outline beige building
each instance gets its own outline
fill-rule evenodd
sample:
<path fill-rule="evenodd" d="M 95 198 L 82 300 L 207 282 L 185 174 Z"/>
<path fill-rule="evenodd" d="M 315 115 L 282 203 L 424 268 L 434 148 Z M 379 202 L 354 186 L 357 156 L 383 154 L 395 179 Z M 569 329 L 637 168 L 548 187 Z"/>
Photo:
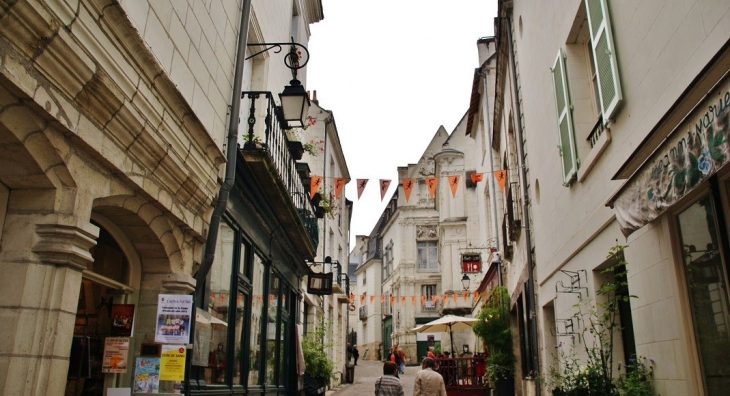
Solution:
<path fill-rule="evenodd" d="M 628 293 L 637 296 L 621 306 L 620 324 L 624 329 L 614 344 L 614 360 L 625 362 L 634 354 L 655 360 L 653 383 L 657 395 L 719 395 L 727 393 L 729 361 L 722 353 L 730 345 L 727 244 L 728 202 L 727 174 L 730 85 L 727 75 L 730 56 L 730 4 L 723 2 L 682 1 L 647 3 L 570 0 L 555 4 L 521 1 L 500 1 L 496 29 L 498 54 L 495 107 L 492 129 L 502 148 L 513 133 L 516 138 L 517 168 L 525 172 L 517 179 L 530 212 L 522 227 L 534 252 L 510 271 L 510 288 L 520 322 L 520 358 L 516 377 L 520 394 L 536 394 L 538 385 L 532 380 L 532 370 L 546 374 L 557 344 L 567 353 L 572 345 L 578 350 L 593 342 L 576 304 L 594 301 L 604 277 L 599 272 L 615 262 L 605 260 L 610 249 L 618 244 L 627 246 L 622 257 L 627 261 Z M 535 293 L 530 293 L 530 280 L 534 280 Z M 514 300 L 522 294 L 527 304 Z"/>
<path fill-rule="evenodd" d="M 192 367 L 185 374 L 185 385 L 192 392 L 216 389 L 232 394 L 298 391 L 295 346 L 297 324 L 303 323 L 300 285 L 307 275 L 306 261 L 314 260 L 317 244 L 311 236 L 313 206 L 301 197 L 305 188 L 298 176 L 284 181 L 284 176 L 297 175 L 295 161 L 287 154 L 282 125 L 275 119 L 263 146 L 243 144 L 245 131 L 238 131 L 238 117 L 250 114 L 240 91 L 266 91 L 271 102 L 292 77 L 281 56 L 247 44 L 294 40 L 307 45 L 310 24 L 323 19 L 321 2 L 312 0 L 202 2 L 198 1 L 27 1 L 4 3 L 0 14 L 0 266 L 9 277 L 0 289 L 3 338 L 0 348 L 0 393 L 7 395 L 82 395 L 97 389 L 134 386 L 134 360 L 143 353 L 142 344 L 155 344 L 158 294 L 194 295 L 198 316 L 174 319 L 184 324 L 183 334 L 196 329 L 187 355 Z M 101 370 L 104 340 L 111 335 L 112 313 L 120 303 L 134 306 L 126 368 L 107 374 Z M 172 391 L 173 381 L 160 381 L 159 391 Z M 223 200 L 222 180 L 232 192 L 228 201 Z M 220 208 L 219 221 L 211 221 L 215 205 Z M 261 172 L 262 164 L 274 167 L 275 171 Z M 299 80 L 306 82 L 305 68 L 298 73 Z"/>

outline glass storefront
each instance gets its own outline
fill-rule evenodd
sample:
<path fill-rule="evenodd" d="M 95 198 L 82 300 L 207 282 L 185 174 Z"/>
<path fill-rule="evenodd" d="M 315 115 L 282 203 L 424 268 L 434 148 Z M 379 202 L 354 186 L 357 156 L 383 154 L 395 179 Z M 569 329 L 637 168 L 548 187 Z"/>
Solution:
<path fill-rule="evenodd" d="M 721 221 L 722 211 L 711 194 L 707 194 L 689 207 L 677 215 L 677 220 L 683 255 L 683 261 L 688 293 L 698 352 L 704 379 L 705 387 L 708 396 L 725 395 L 730 387 L 730 356 L 727 352 L 730 348 L 730 307 L 728 303 L 727 268 L 723 243 L 720 233 L 726 232 Z"/>

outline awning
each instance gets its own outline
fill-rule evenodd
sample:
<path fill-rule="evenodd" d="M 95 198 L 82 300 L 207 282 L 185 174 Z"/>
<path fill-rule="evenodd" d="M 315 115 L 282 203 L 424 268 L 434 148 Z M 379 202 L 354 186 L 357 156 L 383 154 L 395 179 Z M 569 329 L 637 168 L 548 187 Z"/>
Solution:
<path fill-rule="evenodd" d="M 724 80 L 716 84 L 673 131 L 609 201 L 606 205 L 615 209 L 615 214 L 624 235 L 628 237 L 631 233 L 656 218 L 730 161 L 730 79 L 726 75 Z"/>

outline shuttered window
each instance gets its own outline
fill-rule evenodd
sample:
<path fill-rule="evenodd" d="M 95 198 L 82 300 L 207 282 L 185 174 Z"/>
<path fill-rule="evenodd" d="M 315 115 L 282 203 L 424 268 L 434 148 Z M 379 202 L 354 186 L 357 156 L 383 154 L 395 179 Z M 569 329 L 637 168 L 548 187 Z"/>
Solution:
<path fill-rule="evenodd" d="M 578 162 L 573 127 L 570 99 L 568 88 L 566 70 L 562 50 L 559 50 L 554 64 L 552 68 L 554 87 L 559 135 L 560 145 L 559 143 L 560 155 L 562 160 L 564 185 L 569 185 L 577 174 Z"/>
<path fill-rule="evenodd" d="M 589 27 L 594 59 L 596 64 L 596 71 L 598 82 L 599 98 L 604 121 L 612 118 L 622 100 L 622 95 L 614 47 L 608 10 L 606 0 L 584 0 L 588 16 Z"/>

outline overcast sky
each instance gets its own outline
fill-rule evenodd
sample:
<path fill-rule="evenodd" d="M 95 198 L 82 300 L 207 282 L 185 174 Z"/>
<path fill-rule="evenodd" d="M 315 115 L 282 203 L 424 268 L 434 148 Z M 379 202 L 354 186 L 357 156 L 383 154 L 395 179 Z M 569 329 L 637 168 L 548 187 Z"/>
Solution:
<path fill-rule="evenodd" d="M 311 26 L 311 38 L 308 46 L 311 58 L 307 66 L 307 90 L 316 90 L 320 106 L 333 112 L 351 178 L 346 187 L 346 197 L 354 202 L 350 249 L 354 248 L 354 235 L 369 235 L 388 201 L 397 188 L 397 167 L 418 162 L 431 138 L 442 124 L 450 134 L 468 109 L 474 69 L 479 66 L 476 42 L 479 38 L 492 35 L 497 0 L 322 0 L 325 19 Z M 392 182 L 383 202 L 380 197 L 379 179 L 391 179 Z M 357 198 L 356 179 L 370 179 L 360 199 Z"/>

